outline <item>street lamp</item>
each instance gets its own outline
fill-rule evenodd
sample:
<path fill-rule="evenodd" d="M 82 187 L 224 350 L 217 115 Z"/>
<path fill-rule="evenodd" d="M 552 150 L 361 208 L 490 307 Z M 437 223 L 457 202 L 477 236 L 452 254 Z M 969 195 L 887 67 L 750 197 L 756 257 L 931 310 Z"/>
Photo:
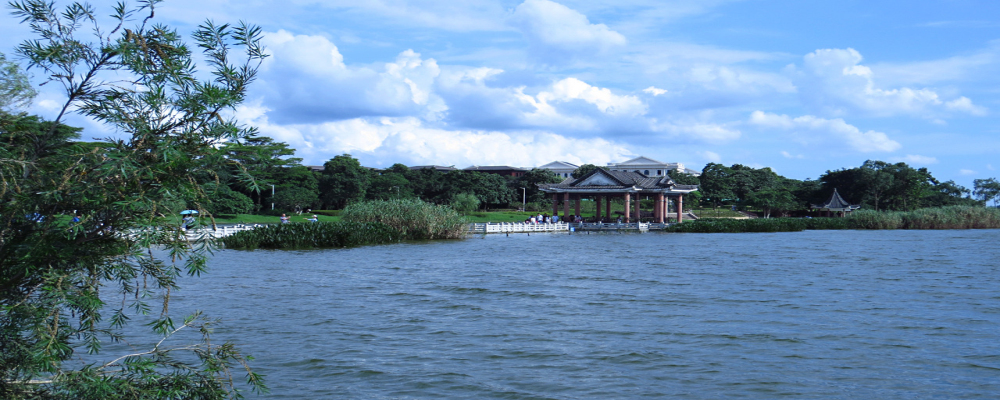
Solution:
<path fill-rule="evenodd" d="M 522 212 L 525 211 L 526 211 L 526 189 L 525 187 L 521 187 L 523 193 L 522 200 Z"/>
<path fill-rule="evenodd" d="M 274 199 L 275 191 L 275 185 L 272 184 L 272 206 L 271 210 L 273 211 L 275 207 Z"/>

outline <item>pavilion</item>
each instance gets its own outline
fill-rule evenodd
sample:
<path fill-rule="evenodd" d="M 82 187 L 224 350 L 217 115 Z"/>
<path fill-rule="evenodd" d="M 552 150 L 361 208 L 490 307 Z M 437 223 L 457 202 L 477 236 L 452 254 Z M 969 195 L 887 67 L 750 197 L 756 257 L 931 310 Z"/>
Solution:
<path fill-rule="evenodd" d="M 829 217 L 833 213 L 837 213 L 842 217 L 846 216 L 847 213 L 860 208 L 860 205 L 851 205 L 840 196 L 836 188 L 835 189 L 830 199 L 822 204 L 816 205 L 811 205 L 811 208 L 819 211 L 820 212 L 826 212 L 826 216 Z"/>
<path fill-rule="evenodd" d="M 640 216 L 640 198 L 644 195 L 654 197 L 654 221 L 660 223 L 665 222 L 668 211 L 668 198 L 676 198 L 677 222 L 683 221 L 683 195 L 698 190 L 697 185 L 678 185 L 668 176 L 660 176 L 650 177 L 641 173 L 632 171 L 610 171 L 599 168 L 578 179 L 569 178 L 557 184 L 537 184 L 541 191 L 552 195 L 553 205 L 553 215 L 558 214 L 560 200 L 562 200 L 564 218 L 570 215 L 570 202 L 575 201 L 575 216 L 580 214 L 581 198 L 593 198 L 596 202 L 596 218 L 601 219 L 602 201 L 605 205 L 605 216 L 611 217 L 611 198 L 622 197 L 625 205 L 624 218 L 627 222 L 634 216 L 637 221 Z"/>

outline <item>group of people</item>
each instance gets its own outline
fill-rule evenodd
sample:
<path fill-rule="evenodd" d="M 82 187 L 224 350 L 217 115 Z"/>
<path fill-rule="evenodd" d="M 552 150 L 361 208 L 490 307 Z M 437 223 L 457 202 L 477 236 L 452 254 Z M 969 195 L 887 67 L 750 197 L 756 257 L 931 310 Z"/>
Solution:
<path fill-rule="evenodd" d="M 280 223 L 284 224 L 289 223 L 290 223 L 290 217 L 283 213 L 280 218 Z M 318 215 L 314 214 L 313 214 L 311 218 L 307 217 L 303 218 L 307 221 L 312 222 L 318 222 Z"/>
<path fill-rule="evenodd" d="M 545 224 L 556 223 L 560 221 L 560 217 L 558 215 L 554 215 L 550 216 L 546 214 L 540 214 L 536 216 L 532 216 L 524 221 L 524 223 L 529 224 Z M 563 222 L 579 223 L 584 221 L 581 215 L 569 216 L 569 221 L 564 220 Z"/>

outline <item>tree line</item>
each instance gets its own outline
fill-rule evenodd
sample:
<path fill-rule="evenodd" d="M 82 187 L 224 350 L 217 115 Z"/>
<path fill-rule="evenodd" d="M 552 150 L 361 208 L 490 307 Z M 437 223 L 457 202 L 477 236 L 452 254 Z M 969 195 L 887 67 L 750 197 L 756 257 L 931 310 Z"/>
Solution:
<path fill-rule="evenodd" d="M 673 175 L 678 182 L 700 185 L 700 199 L 705 203 L 714 207 L 731 206 L 761 210 L 767 215 L 785 215 L 806 210 L 813 204 L 821 204 L 830 198 L 835 189 L 848 202 L 870 210 L 909 211 L 923 208 L 956 205 L 985 205 L 989 202 L 1000 200 L 1000 182 L 993 178 L 975 180 L 973 190 L 967 189 L 951 180 L 941 181 L 935 178 L 927 168 L 914 168 L 902 162 L 895 163 L 873 160 L 868 160 L 858 167 L 827 171 L 816 180 L 799 180 L 786 178 L 765 167 L 757 169 L 739 164 L 730 166 L 714 163 L 705 166 L 700 177 L 685 175 Z"/>

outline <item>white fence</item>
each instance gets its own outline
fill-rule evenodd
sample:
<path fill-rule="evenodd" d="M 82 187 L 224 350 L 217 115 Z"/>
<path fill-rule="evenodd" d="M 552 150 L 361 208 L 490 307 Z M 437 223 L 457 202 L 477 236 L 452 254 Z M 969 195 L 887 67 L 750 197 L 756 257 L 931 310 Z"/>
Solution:
<path fill-rule="evenodd" d="M 650 230 L 661 230 L 670 225 L 665 223 L 568 223 L 560 222 L 552 224 L 508 223 L 474 223 L 469 225 L 469 233 L 483 234 L 490 233 L 520 233 L 543 232 L 578 231 L 638 231 L 642 232 Z"/>
<path fill-rule="evenodd" d="M 236 233 L 242 231 L 252 230 L 258 227 L 264 226 L 265 225 L 257 224 L 247 225 L 239 224 L 241 225 L 225 226 L 217 226 L 214 230 L 210 227 L 187 230 L 185 234 L 189 240 L 192 240 L 205 237 L 206 238 L 219 238 L 228 236 Z"/>

